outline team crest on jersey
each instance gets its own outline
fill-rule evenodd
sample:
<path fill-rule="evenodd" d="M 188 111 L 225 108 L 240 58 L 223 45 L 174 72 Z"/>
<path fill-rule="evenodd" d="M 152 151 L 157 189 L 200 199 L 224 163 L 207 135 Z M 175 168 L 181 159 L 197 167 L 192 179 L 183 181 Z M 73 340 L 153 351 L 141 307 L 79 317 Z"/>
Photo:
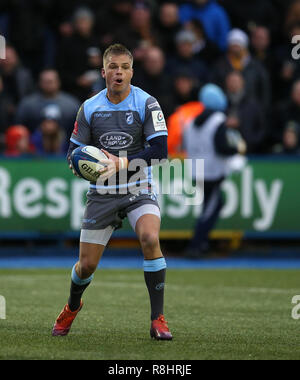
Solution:
<path fill-rule="evenodd" d="M 131 125 L 133 122 L 134 121 L 133 114 L 132 112 L 126 112 L 126 121 L 128 125 Z"/>

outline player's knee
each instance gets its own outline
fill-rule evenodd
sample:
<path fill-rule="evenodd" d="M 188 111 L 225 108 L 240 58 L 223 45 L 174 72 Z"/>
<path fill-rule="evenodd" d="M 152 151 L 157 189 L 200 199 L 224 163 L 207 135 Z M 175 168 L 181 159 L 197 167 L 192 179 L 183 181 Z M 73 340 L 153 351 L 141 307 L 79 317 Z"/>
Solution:
<path fill-rule="evenodd" d="M 87 259 L 84 259 L 80 261 L 80 265 L 78 267 L 78 273 L 80 278 L 86 278 L 92 275 L 95 271 L 97 267 L 97 263 Z"/>
<path fill-rule="evenodd" d="M 159 246 L 159 238 L 157 234 L 150 231 L 146 231 L 142 233 L 140 237 L 140 241 L 142 248 L 143 249 L 149 251 L 157 249 Z"/>

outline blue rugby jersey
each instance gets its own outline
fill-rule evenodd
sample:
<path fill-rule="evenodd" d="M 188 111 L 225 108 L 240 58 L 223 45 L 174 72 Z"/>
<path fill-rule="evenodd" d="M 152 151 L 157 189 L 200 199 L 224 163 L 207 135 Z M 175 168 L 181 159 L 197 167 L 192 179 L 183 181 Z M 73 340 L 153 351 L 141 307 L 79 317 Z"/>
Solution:
<path fill-rule="evenodd" d="M 78 112 L 73 132 L 70 141 L 77 145 L 92 145 L 105 150 L 117 156 L 122 152 L 126 151 L 128 156 L 138 153 L 147 147 L 147 142 L 156 137 L 168 135 L 164 116 L 160 106 L 156 99 L 141 89 L 131 85 L 131 90 L 129 95 L 121 102 L 117 104 L 111 103 L 107 97 L 107 89 L 105 89 L 83 103 Z M 144 171 L 144 178 L 140 178 L 139 182 L 152 183 L 152 178 L 151 167 L 146 167 Z M 116 188 L 131 186 L 137 181 L 131 181 L 130 177 L 134 173 L 129 173 L 127 184 L 118 181 L 118 178 L 109 182 L 116 183 Z M 109 184 L 105 186 L 94 183 L 91 183 L 91 189 L 104 188 L 108 188 Z"/>

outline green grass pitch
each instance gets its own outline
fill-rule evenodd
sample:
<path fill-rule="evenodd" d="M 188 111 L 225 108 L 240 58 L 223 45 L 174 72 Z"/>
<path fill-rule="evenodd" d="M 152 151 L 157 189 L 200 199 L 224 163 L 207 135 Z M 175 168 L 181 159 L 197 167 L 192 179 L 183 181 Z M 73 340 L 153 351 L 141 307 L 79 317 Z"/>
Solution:
<path fill-rule="evenodd" d="M 70 271 L 66 269 L 15 270 L 3 269 L 0 272 L 0 294 L 6 298 L 6 319 L 0 319 L 0 359 L 65 359 L 140 360 L 263 359 L 300 359 L 300 320 L 292 319 L 292 297 L 300 293 L 299 281 L 300 271 L 294 270 L 168 270 L 165 294 L 165 314 L 174 337 L 173 342 L 152 341 L 149 336 L 150 320 L 150 310 L 147 290 L 144 282 L 142 270 L 115 270 L 101 269 L 96 272 L 93 282 L 84 294 L 84 307 L 74 322 L 68 337 L 51 337 L 51 330 L 55 319 L 68 298 L 70 282 Z"/>

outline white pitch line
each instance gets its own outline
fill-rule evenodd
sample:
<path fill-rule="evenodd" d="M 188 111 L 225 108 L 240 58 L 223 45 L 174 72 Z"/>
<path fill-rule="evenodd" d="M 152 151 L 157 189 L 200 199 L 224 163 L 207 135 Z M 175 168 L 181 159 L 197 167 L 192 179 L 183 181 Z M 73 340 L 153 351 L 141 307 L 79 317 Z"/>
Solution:
<path fill-rule="evenodd" d="M 246 292 L 253 293 L 262 293 L 267 294 L 265 293 L 282 294 L 291 294 L 289 293 L 297 294 L 297 291 L 300 295 L 300 288 L 296 289 L 296 288 L 285 289 L 277 288 L 270 288 L 250 287 L 232 287 L 226 286 L 224 287 L 219 287 L 220 290 L 225 290 Z"/>

